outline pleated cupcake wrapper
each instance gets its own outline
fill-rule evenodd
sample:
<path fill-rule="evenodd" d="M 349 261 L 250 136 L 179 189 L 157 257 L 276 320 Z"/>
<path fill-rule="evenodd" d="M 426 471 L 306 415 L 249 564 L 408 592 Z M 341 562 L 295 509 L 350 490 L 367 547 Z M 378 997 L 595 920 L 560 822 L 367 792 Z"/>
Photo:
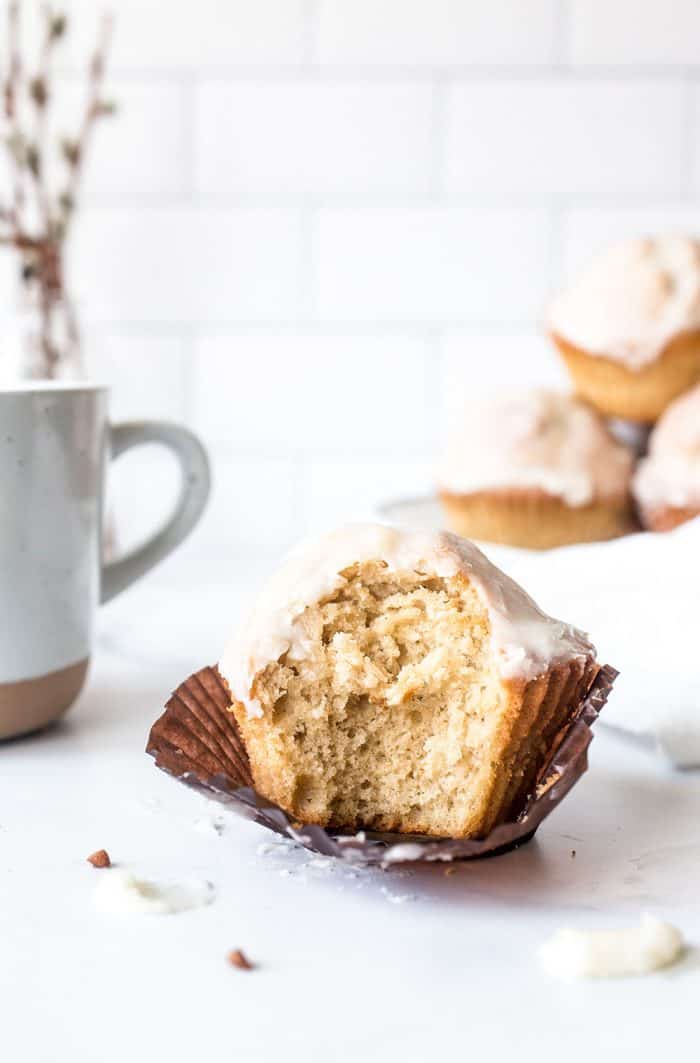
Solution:
<path fill-rule="evenodd" d="M 538 776 L 537 783 L 516 819 L 498 825 L 483 839 L 430 838 L 403 834 L 382 834 L 361 831 L 350 836 L 293 820 L 286 812 L 255 791 L 248 757 L 233 714 L 228 711 L 230 700 L 228 690 L 216 668 L 208 667 L 196 672 L 177 688 L 150 732 L 147 749 L 160 769 L 240 814 L 314 852 L 362 865 L 388 865 L 409 861 L 446 861 L 492 856 L 520 846 L 531 839 L 541 823 L 563 799 L 588 768 L 587 751 L 593 736 L 592 728 L 609 695 L 618 671 L 607 665 L 602 667 L 574 710 L 569 723 Z"/>

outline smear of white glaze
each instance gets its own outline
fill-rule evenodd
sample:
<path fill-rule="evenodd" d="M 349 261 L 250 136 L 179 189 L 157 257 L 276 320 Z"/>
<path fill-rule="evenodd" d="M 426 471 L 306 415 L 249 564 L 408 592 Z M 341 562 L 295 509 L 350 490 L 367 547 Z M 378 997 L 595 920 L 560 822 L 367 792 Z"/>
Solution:
<path fill-rule="evenodd" d="M 645 974 L 670 965 L 679 957 L 683 949 L 682 935 L 675 927 L 645 913 L 638 927 L 610 930 L 581 930 L 565 929 L 557 931 L 540 949 L 540 958 L 545 971 L 552 976 L 565 979 L 619 977 Z"/>
<path fill-rule="evenodd" d="M 386 864 L 408 861 L 420 860 L 423 853 L 423 845 L 416 843 L 397 843 L 386 850 L 382 857 L 382 862 Z"/>
<path fill-rule="evenodd" d="M 98 911 L 109 914 L 173 914 L 208 905 L 214 900 L 215 892 L 212 884 L 202 879 L 177 883 L 160 883 L 138 877 L 131 872 L 120 869 L 111 869 L 101 873 L 93 894 L 93 903 Z"/>

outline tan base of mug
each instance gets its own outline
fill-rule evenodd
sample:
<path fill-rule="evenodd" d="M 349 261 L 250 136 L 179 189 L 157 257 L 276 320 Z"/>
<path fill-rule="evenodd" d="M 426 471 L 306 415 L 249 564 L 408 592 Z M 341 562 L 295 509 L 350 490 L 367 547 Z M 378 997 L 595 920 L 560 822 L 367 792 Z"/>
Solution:
<path fill-rule="evenodd" d="M 70 707 L 80 693 L 88 670 L 89 657 L 77 663 L 37 678 L 9 683 L 0 683 L 0 739 L 14 737 L 41 729 L 57 719 Z"/>

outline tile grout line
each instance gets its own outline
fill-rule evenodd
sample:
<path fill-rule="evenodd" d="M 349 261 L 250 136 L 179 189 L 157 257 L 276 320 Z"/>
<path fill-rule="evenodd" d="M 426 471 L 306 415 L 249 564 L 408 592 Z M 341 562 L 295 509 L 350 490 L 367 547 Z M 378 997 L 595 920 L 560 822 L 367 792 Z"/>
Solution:
<path fill-rule="evenodd" d="M 427 336 L 427 349 L 425 354 L 426 392 L 426 414 L 428 421 L 428 430 L 425 434 L 425 446 L 434 454 L 443 442 L 444 418 L 444 405 L 446 361 L 445 356 L 444 331 L 441 327 L 430 330 Z"/>
<path fill-rule="evenodd" d="M 300 270 L 299 283 L 301 322 L 315 322 L 318 316 L 317 307 L 319 286 L 318 267 L 318 247 L 319 225 L 318 209 L 306 207 L 301 209 L 300 223 L 301 227 Z"/>
<path fill-rule="evenodd" d="M 95 336 L 178 337 L 186 329 L 211 337 L 240 337 L 248 335 L 296 336 L 307 333 L 316 336 L 378 338 L 407 336 L 420 339 L 434 331 L 455 331 L 477 334 L 485 333 L 497 335 L 514 336 L 535 331 L 538 318 L 534 315 L 526 318 L 505 320 L 500 318 L 471 318 L 381 319 L 313 318 L 247 319 L 222 321 L 202 320 L 197 321 L 93 320 L 86 319 L 85 324 Z"/>
<path fill-rule="evenodd" d="M 697 122 L 697 86 L 689 76 L 685 78 L 685 109 L 682 134 L 683 138 L 681 162 L 681 185 L 680 192 L 682 197 L 691 204 L 693 199 L 694 168 L 696 156 L 696 146 L 695 142 Z"/>
<path fill-rule="evenodd" d="M 113 69 L 110 84 L 118 92 L 119 84 L 147 86 L 199 80 L 210 83 L 282 84 L 307 80 L 325 84 L 345 83 L 375 85 L 412 81 L 429 84 L 437 79 L 444 78 L 459 82 L 481 81 L 499 83 L 539 80 L 548 81 L 570 80 L 582 83 L 613 80 L 628 82 L 644 79 L 661 83 L 669 80 L 700 79 L 700 64 L 648 63 L 631 64 L 619 63 L 576 63 L 570 60 L 531 64 L 449 64 L 348 64 L 324 65 L 317 62 L 315 31 L 310 30 L 304 48 L 306 58 L 302 64 L 277 64 L 203 68 L 176 66 L 156 70 L 147 68 Z M 81 83 L 81 71 L 56 71 L 66 81 Z M 555 47 L 570 49 L 566 29 L 555 36 Z"/>
<path fill-rule="evenodd" d="M 316 76 L 320 73 L 319 56 L 320 11 L 319 0 L 303 0 L 303 23 L 302 68 L 307 74 Z"/>
<path fill-rule="evenodd" d="M 551 295 L 563 284 L 565 261 L 565 233 L 567 209 L 561 206 L 551 208 L 549 215 L 548 254 L 547 287 L 546 298 L 551 298 Z"/>
<path fill-rule="evenodd" d="M 197 80 L 189 79 L 180 79 L 178 84 L 180 96 L 182 119 L 182 137 L 186 163 L 183 187 L 185 202 L 189 205 L 195 205 L 197 201 L 197 172 L 198 166 L 197 139 L 197 91 L 198 85 Z"/>
<path fill-rule="evenodd" d="M 153 194 L 147 197 L 123 196 L 119 199 L 92 195 L 84 201 L 84 212 L 109 214 L 127 211 L 146 214 L 169 212 L 197 215 L 251 212 L 293 213 L 323 209 L 340 212 L 420 211 L 442 206 L 467 212 L 486 211 L 509 214 L 540 211 L 553 205 L 566 206 L 570 199 L 569 194 L 544 191 L 518 191 L 516 196 L 506 191 L 492 191 L 489 195 L 479 189 L 470 194 L 469 189 L 449 191 L 445 188 L 438 201 L 433 198 L 432 187 L 439 182 L 433 173 L 429 178 L 430 192 L 423 191 L 399 194 L 383 188 L 374 194 L 360 193 L 331 193 L 320 191 L 311 195 L 296 195 L 273 190 L 266 193 L 238 193 L 203 197 L 168 199 Z M 612 194 L 595 190 L 579 192 L 576 205 L 587 208 L 616 210 L 632 207 L 643 208 L 663 205 L 677 197 L 677 188 L 670 180 L 665 188 L 642 189 L 619 185 Z"/>
<path fill-rule="evenodd" d="M 298 453 L 293 459 L 294 481 L 295 494 L 298 499 L 298 510 L 295 514 L 294 524 L 296 524 L 295 533 L 296 537 L 301 537 L 307 534 L 310 521 L 311 503 L 310 483 L 311 479 L 310 473 L 311 463 L 317 457 Z"/>
<path fill-rule="evenodd" d="M 182 382 L 184 389 L 184 406 L 183 413 L 185 424 L 191 428 L 195 425 L 195 396 L 197 373 L 197 328 L 193 324 L 180 328 L 183 346 L 183 365 L 182 372 L 183 378 Z"/>
<path fill-rule="evenodd" d="M 432 156 L 429 177 L 429 200 L 431 204 L 442 205 L 446 194 L 447 174 L 446 170 L 447 162 L 447 99 L 449 88 L 448 82 L 442 78 L 436 78 L 433 82 L 432 89 L 431 112 L 431 146 Z"/>
<path fill-rule="evenodd" d="M 577 68 L 573 65 L 572 58 L 573 30 L 573 13 L 571 5 L 572 0 L 558 0 L 555 10 L 555 29 L 553 45 L 553 62 L 558 64 L 562 71 L 569 74 L 576 72 Z"/>

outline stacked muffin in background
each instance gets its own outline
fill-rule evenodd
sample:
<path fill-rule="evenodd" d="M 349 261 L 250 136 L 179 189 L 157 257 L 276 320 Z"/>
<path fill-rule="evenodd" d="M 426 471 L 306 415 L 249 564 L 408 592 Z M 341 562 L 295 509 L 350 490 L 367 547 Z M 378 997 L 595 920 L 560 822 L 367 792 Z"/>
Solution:
<path fill-rule="evenodd" d="M 440 496 L 449 528 L 467 537 L 537 549 L 614 538 L 642 527 L 663 532 L 700 514 L 700 241 L 676 236 L 654 239 L 634 239 L 615 246 L 593 261 L 577 282 L 553 301 L 547 319 L 548 331 L 570 373 L 576 397 L 538 391 L 471 404 L 448 446 L 438 474 Z M 635 434 L 642 445 L 635 451 L 614 436 Z M 645 452 L 649 427 L 648 452 L 635 469 L 635 459 Z M 615 419 L 615 435 L 605 418 Z"/>
<path fill-rule="evenodd" d="M 696 385 L 693 389 L 671 403 L 660 419 L 651 436 L 648 454 L 638 465 L 633 482 L 633 491 L 644 526 L 653 531 L 666 531 L 700 515 L 700 385 Z"/>

